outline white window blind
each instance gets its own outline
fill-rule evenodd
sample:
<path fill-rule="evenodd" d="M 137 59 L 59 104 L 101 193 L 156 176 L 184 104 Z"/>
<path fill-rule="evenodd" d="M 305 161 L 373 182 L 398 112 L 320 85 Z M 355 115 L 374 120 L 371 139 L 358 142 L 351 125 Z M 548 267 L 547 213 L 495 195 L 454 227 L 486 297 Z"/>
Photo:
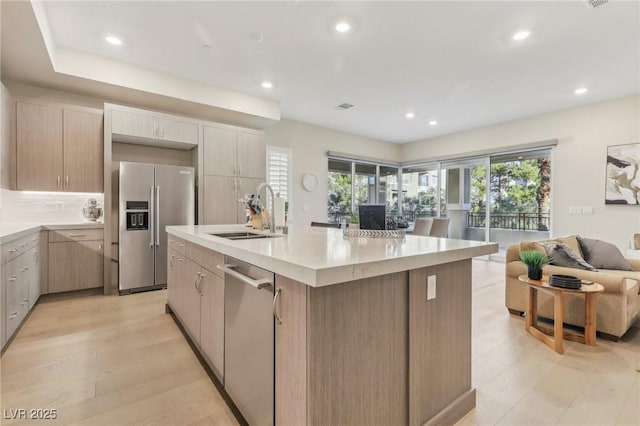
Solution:
<path fill-rule="evenodd" d="M 280 193 L 281 197 L 290 202 L 290 190 L 291 186 L 290 182 L 291 168 L 291 149 L 269 146 L 267 148 L 267 172 L 268 182 L 271 186 L 275 194 Z"/>

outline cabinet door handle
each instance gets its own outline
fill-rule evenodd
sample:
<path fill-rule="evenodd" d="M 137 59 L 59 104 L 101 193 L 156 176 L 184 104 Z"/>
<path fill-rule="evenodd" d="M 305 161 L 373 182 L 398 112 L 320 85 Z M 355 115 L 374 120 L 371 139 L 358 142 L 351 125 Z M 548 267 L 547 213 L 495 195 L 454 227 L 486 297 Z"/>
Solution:
<path fill-rule="evenodd" d="M 171 255 L 169 262 L 169 266 L 171 270 L 175 270 L 175 268 L 173 264 L 173 261 L 175 257 L 175 255 Z"/>
<path fill-rule="evenodd" d="M 204 274 L 201 273 L 199 278 L 198 281 L 198 290 L 201 296 L 203 296 L 202 288 L 201 283 L 202 279 L 204 278 Z"/>
<path fill-rule="evenodd" d="M 281 292 L 281 288 L 277 288 L 274 295 L 273 300 L 273 314 L 278 324 L 282 324 L 282 320 L 279 314 L 278 315 L 277 304 L 278 298 Z"/>
<path fill-rule="evenodd" d="M 161 138 L 164 137 L 164 129 L 163 124 L 160 124 L 160 136 Z"/>
<path fill-rule="evenodd" d="M 86 237 L 86 234 L 69 234 L 68 236 L 72 238 L 77 237 L 75 238 L 80 237 Z"/>
<path fill-rule="evenodd" d="M 9 253 L 13 253 L 17 251 L 19 249 L 15 248 L 13 248 L 9 250 Z"/>
<path fill-rule="evenodd" d="M 13 319 L 17 317 L 17 312 L 15 312 L 11 314 L 10 319 Z"/>
<path fill-rule="evenodd" d="M 196 277 L 194 281 L 194 286 L 196 289 L 199 294 L 200 292 L 199 283 L 201 278 L 201 274 L 202 273 L 198 272 Z"/>
<path fill-rule="evenodd" d="M 98 245 L 98 250 L 101 251 L 102 249 L 102 245 L 100 242 Z"/>
<path fill-rule="evenodd" d="M 67 175 L 65 179 L 65 187 L 69 187 L 69 176 Z"/>
<path fill-rule="evenodd" d="M 14 276 L 11 276 L 9 280 L 11 281 L 15 281 L 17 280 L 17 276 L 16 275 L 12 275 Z"/>
<path fill-rule="evenodd" d="M 57 187 L 60 187 L 61 185 L 61 176 L 57 176 Z"/>

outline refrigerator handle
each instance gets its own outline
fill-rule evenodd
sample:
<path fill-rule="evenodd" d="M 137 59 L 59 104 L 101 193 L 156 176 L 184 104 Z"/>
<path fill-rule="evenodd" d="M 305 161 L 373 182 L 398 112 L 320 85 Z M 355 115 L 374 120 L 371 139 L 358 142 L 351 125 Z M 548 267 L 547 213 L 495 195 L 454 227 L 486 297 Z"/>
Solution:
<path fill-rule="evenodd" d="M 149 220 L 150 222 L 149 227 L 151 231 L 151 234 L 149 247 L 152 248 L 154 245 L 154 214 L 153 210 L 154 202 L 154 187 L 152 184 L 150 187 L 150 197 Z"/>
<path fill-rule="evenodd" d="M 156 204 L 155 208 L 156 218 L 156 234 L 155 245 L 158 246 L 160 245 L 160 203 L 159 198 L 160 200 L 160 186 L 156 186 L 156 196 L 155 200 Z"/>

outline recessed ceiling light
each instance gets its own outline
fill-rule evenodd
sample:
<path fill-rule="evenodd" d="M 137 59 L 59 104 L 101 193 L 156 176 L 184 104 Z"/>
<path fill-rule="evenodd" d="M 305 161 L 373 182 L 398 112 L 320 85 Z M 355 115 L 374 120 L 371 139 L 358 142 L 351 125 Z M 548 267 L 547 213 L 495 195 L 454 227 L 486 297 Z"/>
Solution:
<path fill-rule="evenodd" d="M 262 83 L 262 87 L 266 89 L 271 89 L 273 87 L 273 83 L 269 81 L 265 81 Z"/>
<path fill-rule="evenodd" d="M 406 113 L 405 116 L 407 119 L 411 119 L 415 117 L 415 114 L 412 112 L 408 112 L 410 113 Z"/>
<path fill-rule="evenodd" d="M 576 95 L 580 95 L 585 94 L 588 90 L 588 89 L 583 87 L 575 90 L 574 92 Z"/>
<path fill-rule="evenodd" d="M 113 36 L 106 36 L 105 39 L 108 43 L 119 46 L 120 45 L 122 45 L 122 41 L 120 38 Z"/>
<path fill-rule="evenodd" d="M 516 33 L 512 36 L 513 40 L 519 41 L 527 38 L 530 36 L 530 32 L 525 30 L 524 30 Z"/>
<path fill-rule="evenodd" d="M 350 24 L 346 22 L 342 21 L 335 25 L 335 30 L 338 32 L 343 33 L 348 32 L 351 28 Z"/>
<path fill-rule="evenodd" d="M 431 126 L 434 126 L 438 124 L 439 123 L 435 120 L 430 120 L 428 124 Z"/>

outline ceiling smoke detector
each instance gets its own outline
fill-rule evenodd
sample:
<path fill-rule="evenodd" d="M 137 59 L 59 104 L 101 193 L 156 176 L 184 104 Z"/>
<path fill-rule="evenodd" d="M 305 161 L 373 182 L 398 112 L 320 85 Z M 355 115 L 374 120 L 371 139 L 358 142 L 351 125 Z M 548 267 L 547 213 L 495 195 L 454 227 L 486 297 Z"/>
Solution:
<path fill-rule="evenodd" d="M 586 0 L 587 7 L 596 9 L 608 3 L 610 1 L 608 0 Z"/>
<path fill-rule="evenodd" d="M 343 103 L 341 104 L 336 106 L 335 109 L 340 110 L 346 110 L 350 109 L 354 107 L 354 105 L 347 103 Z"/>

